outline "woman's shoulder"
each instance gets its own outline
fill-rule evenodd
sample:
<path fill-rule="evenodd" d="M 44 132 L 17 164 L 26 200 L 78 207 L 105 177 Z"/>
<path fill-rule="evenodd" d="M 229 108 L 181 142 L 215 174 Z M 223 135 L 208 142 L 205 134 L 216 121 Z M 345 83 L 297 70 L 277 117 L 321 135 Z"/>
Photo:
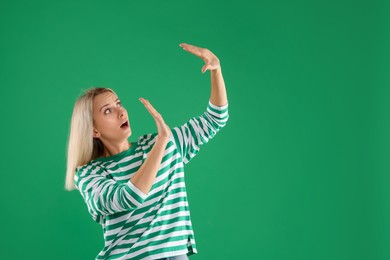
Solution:
<path fill-rule="evenodd" d="M 99 161 L 91 160 L 89 163 L 76 167 L 76 176 L 81 176 L 89 174 L 98 172 L 101 169 L 100 164 L 101 164 Z"/>
<path fill-rule="evenodd" d="M 150 133 L 146 134 L 139 136 L 137 141 L 138 145 L 142 146 L 149 145 L 155 142 L 157 137 L 158 133 Z"/>

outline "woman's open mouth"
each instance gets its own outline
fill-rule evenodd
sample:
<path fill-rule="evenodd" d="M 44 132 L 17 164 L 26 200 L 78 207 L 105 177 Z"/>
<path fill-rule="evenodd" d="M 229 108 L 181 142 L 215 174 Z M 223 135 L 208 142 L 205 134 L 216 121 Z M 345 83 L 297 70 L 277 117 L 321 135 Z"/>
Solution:
<path fill-rule="evenodd" d="M 125 129 L 129 127 L 129 122 L 127 121 L 123 123 L 120 127 L 123 129 Z"/>

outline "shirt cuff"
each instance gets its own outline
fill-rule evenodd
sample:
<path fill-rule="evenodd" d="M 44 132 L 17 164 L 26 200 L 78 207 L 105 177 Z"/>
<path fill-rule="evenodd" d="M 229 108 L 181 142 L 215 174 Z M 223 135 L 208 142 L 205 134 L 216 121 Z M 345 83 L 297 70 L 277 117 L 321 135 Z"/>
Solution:
<path fill-rule="evenodd" d="M 209 104 L 208 104 L 212 109 L 219 110 L 219 111 L 226 110 L 228 107 L 228 103 L 224 104 L 226 105 L 220 106 L 215 105 L 212 103 L 211 102 L 209 99 Z"/>
<path fill-rule="evenodd" d="M 127 191 L 132 195 L 132 197 L 140 204 L 136 206 L 138 206 L 142 204 L 145 199 L 146 199 L 148 195 L 144 193 L 139 189 L 129 180 L 127 183 L 126 187 Z"/>

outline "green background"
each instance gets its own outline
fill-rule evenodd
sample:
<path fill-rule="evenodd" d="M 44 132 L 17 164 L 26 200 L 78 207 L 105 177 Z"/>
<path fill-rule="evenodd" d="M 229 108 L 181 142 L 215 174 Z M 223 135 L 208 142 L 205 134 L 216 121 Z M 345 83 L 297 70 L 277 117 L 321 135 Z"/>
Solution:
<path fill-rule="evenodd" d="M 1 171 L 0 194 L 1 210 L 0 259 L 93 259 L 103 247 L 102 227 L 93 221 L 78 191 L 69 192 L 64 189 L 67 139 L 70 119 L 75 99 L 83 90 L 93 86 L 103 86 L 115 89 L 128 111 L 133 131 L 130 141 L 134 141 L 139 135 L 156 131 L 155 122 L 137 98 L 148 98 L 172 128 L 204 112 L 210 93 L 210 73 L 201 74 L 202 60 L 182 50 L 177 44 L 184 42 L 208 48 L 220 58 L 228 94 L 230 118 L 226 126 L 199 153 L 186 167 L 186 179 L 193 224 L 199 253 L 190 259 L 390 259 L 390 109 L 390 32 L 390 1 L 350 1 L 342 0 L 320 1 L 151 1 L 0 1 Z"/>

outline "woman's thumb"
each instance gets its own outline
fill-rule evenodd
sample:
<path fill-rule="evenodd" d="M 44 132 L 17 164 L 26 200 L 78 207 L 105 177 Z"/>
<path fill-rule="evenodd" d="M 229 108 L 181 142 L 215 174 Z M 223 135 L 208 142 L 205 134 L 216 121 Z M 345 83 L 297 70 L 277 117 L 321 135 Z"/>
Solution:
<path fill-rule="evenodd" d="M 208 70 L 209 64 L 205 64 L 202 68 L 202 73 L 206 72 L 207 68 Z"/>

